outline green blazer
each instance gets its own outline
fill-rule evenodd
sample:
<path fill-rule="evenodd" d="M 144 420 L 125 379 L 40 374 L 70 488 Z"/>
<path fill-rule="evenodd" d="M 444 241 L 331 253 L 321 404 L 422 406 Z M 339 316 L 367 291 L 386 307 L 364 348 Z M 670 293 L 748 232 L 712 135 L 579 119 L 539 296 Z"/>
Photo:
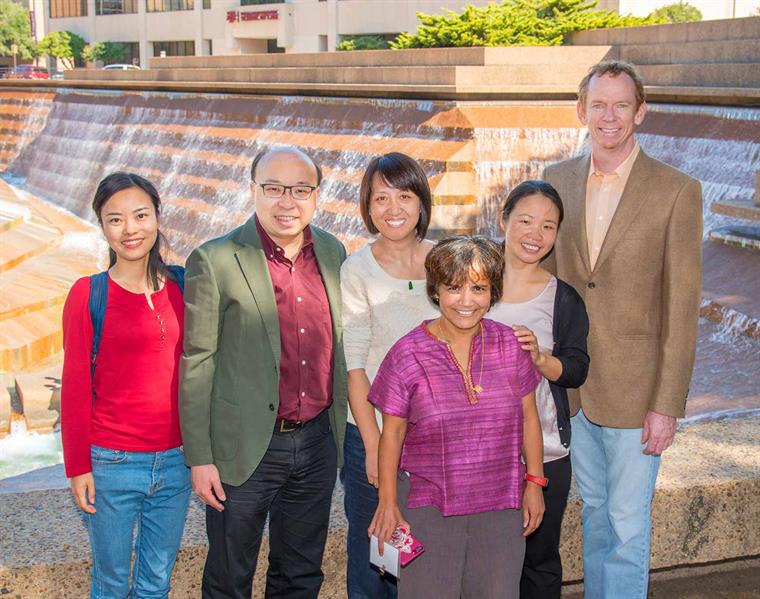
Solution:
<path fill-rule="evenodd" d="M 249 478 L 261 460 L 270 442 L 279 405 L 280 334 L 278 313 L 273 288 L 260 238 L 253 215 L 245 224 L 222 237 L 207 242 L 192 252 L 187 261 L 184 296 L 185 304 L 184 349 L 180 364 L 179 409 L 186 464 L 190 466 L 214 463 L 218 467 L 222 482 L 238 486 Z M 338 451 L 340 466 L 347 411 L 347 376 L 342 340 L 341 299 L 339 277 L 340 266 L 347 256 L 344 247 L 333 235 L 311 225 L 315 252 L 329 302 L 333 328 L 333 402 L 329 410 L 332 429 Z"/>

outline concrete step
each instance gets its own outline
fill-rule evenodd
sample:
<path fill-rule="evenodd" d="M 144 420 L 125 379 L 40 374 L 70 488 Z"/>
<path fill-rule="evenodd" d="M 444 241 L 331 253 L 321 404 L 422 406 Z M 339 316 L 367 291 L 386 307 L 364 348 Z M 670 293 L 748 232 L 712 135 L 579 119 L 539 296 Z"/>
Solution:
<path fill-rule="evenodd" d="M 63 304 L 71 286 L 76 279 L 92 273 L 92 264 L 88 261 L 83 261 L 80 256 L 56 248 L 8 271 L 0 273 L 0 288 L 3 292 L 0 296 L 0 322 L 39 310 Z"/>
<path fill-rule="evenodd" d="M 624 45 L 619 48 L 619 58 L 640 66 L 650 64 L 700 64 L 723 63 L 757 63 L 760 58 L 760 39 L 743 39 L 741 40 L 709 41 L 681 42 L 673 43 Z"/>
<path fill-rule="evenodd" d="M 696 64 L 678 64 L 640 65 L 639 70 L 644 81 L 653 86 L 700 86 L 760 88 L 760 60 L 750 63 Z"/>
<path fill-rule="evenodd" d="M 230 68 L 209 68 L 147 69 L 139 71 L 91 71 L 72 74 L 72 78 L 79 76 L 87 80 L 130 81 L 167 81 L 268 83 L 287 84 L 342 84 L 409 85 L 509 85 L 514 86 L 553 85 L 577 85 L 577 81 L 587 72 L 589 63 L 563 63 L 560 69 L 556 63 L 473 66 L 408 66 L 404 68 L 381 66 L 372 67 L 356 66 L 334 67 Z"/>
<path fill-rule="evenodd" d="M 575 45 L 626 45 L 682 43 L 698 41 L 740 40 L 753 39 L 760 39 L 760 17 L 741 18 L 703 21 L 698 22 L 641 26 L 637 27 L 588 30 L 571 33 L 566 36 L 565 43 Z"/>
<path fill-rule="evenodd" d="M 61 233 L 58 229 L 31 222 L 24 222 L 0 233 L 0 274 L 18 265 L 24 261 L 40 254 L 56 246 L 61 241 Z"/>
<path fill-rule="evenodd" d="M 369 50 L 365 51 L 277 54 L 246 54 L 234 56 L 198 56 L 151 58 L 149 62 L 150 69 L 163 68 L 283 68 L 290 67 L 305 68 L 398 66 L 474 66 L 549 63 L 573 63 L 582 62 L 590 65 L 610 56 L 611 49 L 598 46 L 544 47 L 514 47 L 435 48 L 390 51 L 386 50 Z M 80 69 L 71 73 L 75 80 Z"/>
<path fill-rule="evenodd" d="M 0 331 L 0 371 L 13 372 L 27 368 L 61 351 L 62 347 L 62 335 L 61 322 L 62 306 L 58 305 L 3 321 Z"/>
<path fill-rule="evenodd" d="M 709 236 L 710 240 L 738 247 L 756 250 L 760 250 L 760 225 L 750 225 L 746 226 L 736 225 L 730 225 L 710 231 Z"/>
<path fill-rule="evenodd" d="M 721 202 L 715 201 L 710 204 L 710 211 L 713 213 L 756 222 L 760 222 L 760 207 L 748 200 L 726 200 Z"/>

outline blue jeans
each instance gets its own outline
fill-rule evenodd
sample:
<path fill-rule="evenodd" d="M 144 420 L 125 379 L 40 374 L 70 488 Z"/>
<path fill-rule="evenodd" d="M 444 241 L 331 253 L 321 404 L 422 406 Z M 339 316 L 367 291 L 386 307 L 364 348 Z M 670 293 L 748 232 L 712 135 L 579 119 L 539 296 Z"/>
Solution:
<path fill-rule="evenodd" d="M 348 422 L 346 429 L 344 445 L 344 465 L 341 471 L 341 480 L 344 485 L 344 506 L 348 522 L 347 543 L 347 591 L 349 599 L 395 599 L 397 595 L 395 578 L 389 575 L 383 575 L 369 562 L 369 540 L 367 532 L 377 507 L 378 501 L 377 489 L 368 483 L 365 462 L 366 455 L 358 427 Z"/>
<path fill-rule="evenodd" d="M 91 599 L 163 599 L 168 597 L 171 573 L 179 550 L 191 489 L 189 468 L 185 467 L 183 451 L 179 448 L 158 452 L 130 452 L 91 446 L 92 471 L 95 483 L 95 514 L 85 514 L 93 561 Z M 134 565 L 130 564 L 134 546 Z"/>
<path fill-rule="evenodd" d="M 571 421 L 573 434 L 571 460 L 582 500 L 584 586 L 586 599 L 645 599 L 647 595 L 651 536 L 651 504 L 661 457 L 642 454 L 644 447 L 640 442 L 642 429 L 625 429 L 600 426 L 589 421 L 581 410 Z"/>

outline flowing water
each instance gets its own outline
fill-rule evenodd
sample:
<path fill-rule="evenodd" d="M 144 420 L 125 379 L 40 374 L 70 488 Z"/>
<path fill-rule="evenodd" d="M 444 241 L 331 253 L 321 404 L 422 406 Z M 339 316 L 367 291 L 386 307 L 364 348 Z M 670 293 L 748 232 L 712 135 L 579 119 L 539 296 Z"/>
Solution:
<path fill-rule="evenodd" d="M 419 160 L 430 179 L 439 213 L 476 216 L 466 227 L 497 236 L 497 214 L 507 191 L 523 178 L 538 178 L 545 165 L 584 151 L 586 132 L 566 117 L 574 110 L 569 103 L 500 104 L 287 97 L 271 97 L 63 90 L 57 93 L 18 94 L 0 90 L 0 163 L 12 183 L 93 223 L 89 205 L 97 182 L 108 172 L 131 169 L 155 181 L 164 201 L 162 225 L 178 260 L 200 243 L 225 232 L 248 219 L 253 209 L 248 189 L 251 158 L 264 146 L 289 144 L 301 147 L 323 165 L 325 176 L 315 223 L 338 235 L 352 250 L 368 238 L 358 212 L 358 187 L 363 170 L 372 156 L 393 150 L 404 151 Z M 751 198 L 760 166 L 760 109 L 652 104 L 638 137 L 644 151 L 698 178 L 703 184 L 705 232 L 727 221 L 708 209 L 714 201 Z M 722 328 L 707 322 L 700 323 L 699 346 L 688 417 L 696 419 L 756 413 L 759 408 L 756 381 L 760 373 L 758 341 L 730 335 L 740 314 Z M 35 437 L 19 432 L 0 442 L 0 463 L 28 457 L 27 467 L 37 467 L 36 446 L 59 461 L 60 446 L 56 436 Z M 554 124 L 544 115 L 557 113 Z"/>

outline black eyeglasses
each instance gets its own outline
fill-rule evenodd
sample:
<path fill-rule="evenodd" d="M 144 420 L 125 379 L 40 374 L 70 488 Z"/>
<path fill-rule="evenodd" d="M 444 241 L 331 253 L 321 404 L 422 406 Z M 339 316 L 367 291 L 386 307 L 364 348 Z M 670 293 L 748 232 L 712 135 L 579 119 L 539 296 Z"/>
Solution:
<path fill-rule="evenodd" d="M 303 201 L 309 199 L 313 193 L 317 188 L 316 186 L 302 185 L 298 185 L 288 186 L 276 184 L 260 184 L 254 180 L 253 182 L 261 188 L 265 197 L 273 199 L 277 199 L 283 197 L 286 191 L 290 191 L 291 197 L 295 200 Z"/>

